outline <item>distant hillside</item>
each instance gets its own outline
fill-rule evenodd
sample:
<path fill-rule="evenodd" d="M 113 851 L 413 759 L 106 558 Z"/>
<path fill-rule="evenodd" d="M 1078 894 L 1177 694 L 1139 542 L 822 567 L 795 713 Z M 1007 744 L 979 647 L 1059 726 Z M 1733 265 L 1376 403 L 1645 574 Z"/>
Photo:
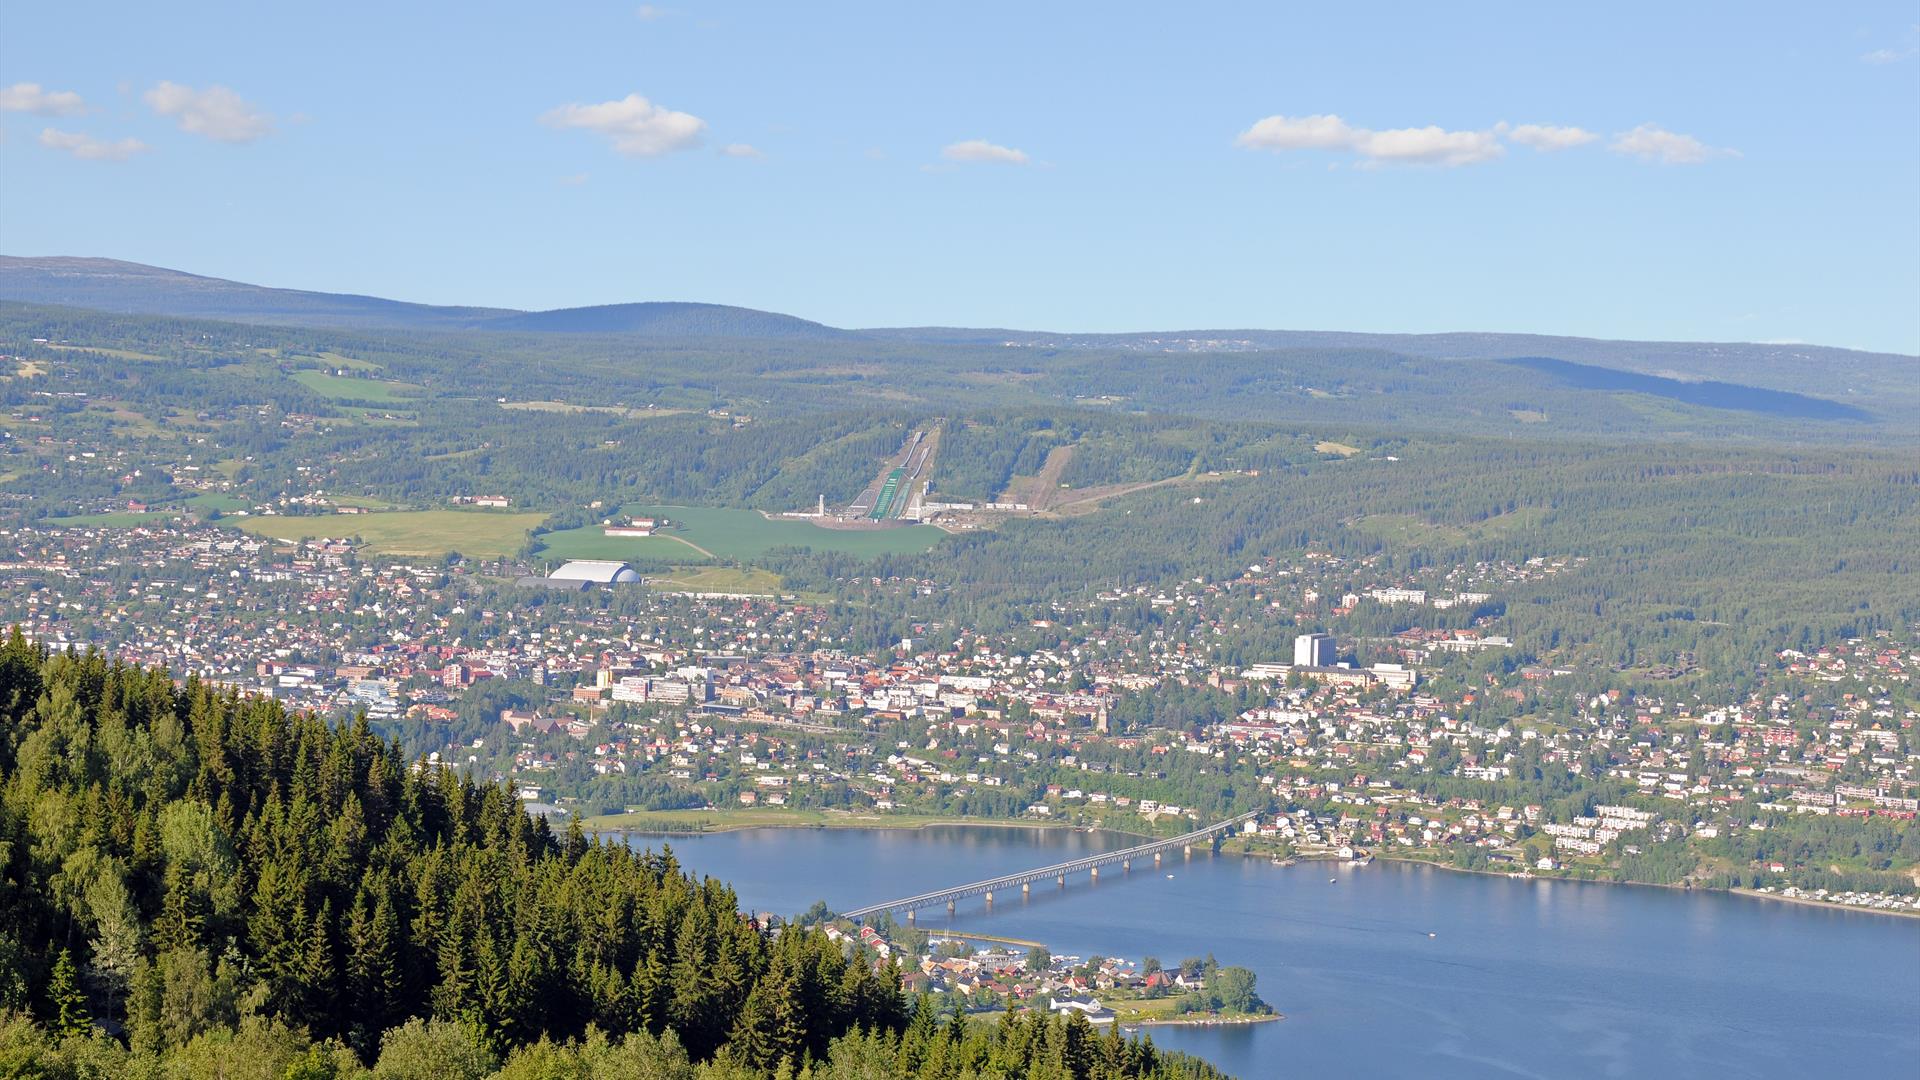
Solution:
<path fill-rule="evenodd" d="M 662 337 L 811 338 L 845 338 L 859 335 L 788 315 L 717 304 L 677 302 L 649 302 L 562 309 L 513 315 L 486 321 L 481 328 L 508 331 L 582 333 L 640 333 Z"/>
<path fill-rule="evenodd" d="M 707 303 L 646 302 L 528 312 L 505 309 L 423 305 L 367 296 L 270 288 L 111 259 L 0 256 L 0 299 L 119 312 L 338 329 L 463 331 L 615 335 L 667 339 L 864 340 L 994 347 L 1016 357 L 1022 350 L 1155 353 L 1247 353 L 1294 349 L 1371 350 L 1428 360 L 1550 358 L 1686 382 L 1724 381 L 1842 401 L 1920 405 L 1920 357 L 1794 344 L 1643 342 L 1485 332 L 1409 334 L 1239 329 L 1211 329 L 1107 334 L 976 328 L 929 327 L 846 330 L 779 313 Z"/>
<path fill-rule="evenodd" d="M 117 260 L 96 258 L 0 256 L 0 299 L 105 311 L 337 329 L 496 330 L 517 332 L 634 334 L 658 337 L 809 338 L 851 337 L 856 335 L 791 316 L 736 307 L 696 303 L 638 303 L 532 312 L 491 308 L 424 305 L 367 296 L 271 288 Z"/>
<path fill-rule="evenodd" d="M 1802 344 L 1628 341 L 1496 332 L 1461 332 L 1417 334 L 1236 329 L 1217 329 L 1103 334 L 944 327 L 863 329 L 863 335 L 881 339 L 1051 350 L 1112 350 L 1159 353 L 1251 352 L 1278 349 L 1373 349 L 1427 359 L 1512 359 L 1546 357 L 1684 381 L 1727 380 L 1783 391 L 1803 391 L 1831 398 L 1873 399 L 1887 394 L 1906 402 L 1920 402 L 1920 357 Z"/>
<path fill-rule="evenodd" d="M 366 296 L 270 288 L 111 259 L 63 257 L 25 258 L 0 255 L 0 299 L 130 313 L 218 319 L 245 322 L 337 328 L 390 329 L 464 329 L 479 322 L 514 312 L 486 308 L 429 306 Z"/>

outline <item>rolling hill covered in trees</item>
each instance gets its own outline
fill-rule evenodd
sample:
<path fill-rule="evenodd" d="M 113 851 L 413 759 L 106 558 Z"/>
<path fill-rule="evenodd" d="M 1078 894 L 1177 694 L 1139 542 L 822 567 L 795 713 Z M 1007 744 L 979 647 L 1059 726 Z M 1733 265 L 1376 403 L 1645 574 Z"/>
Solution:
<path fill-rule="evenodd" d="M 14 634 L 0 649 L 0 1072 L 36 1076 L 168 1076 L 383 1077 L 518 1077 L 955 1077 L 989 1075 L 1086 1080 L 1212 1078 L 1206 1065 L 1064 1021 L 1010 1017 L 997 1024 L 937 1023 L 925 1004 L 904 998 L 894 969 L 833 944 L 822 932 L 750 920 L 725 884 L 689 873 L 669 852 L 647 853 L 551 831 L 501 786 L 482 786 L 407 760 L 360 724 L 342 728 L 194 683 L 178 690 L 165 672 L 112 666 L 98 656 L 49 655 Z"/>

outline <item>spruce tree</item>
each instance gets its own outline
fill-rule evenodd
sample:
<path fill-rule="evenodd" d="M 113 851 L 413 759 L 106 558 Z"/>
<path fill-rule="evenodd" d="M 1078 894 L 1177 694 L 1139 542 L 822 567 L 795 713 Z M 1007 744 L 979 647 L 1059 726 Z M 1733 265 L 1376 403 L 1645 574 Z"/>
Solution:
<path fill-rule="evenodd" d="M 70 950 L 62 949 L 52 969 L 47 996 L 52 1019 L 51 1030 L 59 1037 L 85 1036 L 92 1031 L 92 1020 L 87 1008 L 86 998 L 79 986 L 76 968 Z"/>

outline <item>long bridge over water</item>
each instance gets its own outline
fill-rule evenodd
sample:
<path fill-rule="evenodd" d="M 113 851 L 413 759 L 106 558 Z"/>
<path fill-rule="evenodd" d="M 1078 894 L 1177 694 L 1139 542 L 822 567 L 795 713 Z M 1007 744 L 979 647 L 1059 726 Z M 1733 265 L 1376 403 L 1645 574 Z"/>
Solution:
<path fill-rule="evenodd" d="M 1117 864 L 1129 871 L 1135 860 L 1150 859 L 1158 867 L 1165 852 L 1178 848 L 1190 854 L 1194 844 L 1207 843 L 1258 816 L 1259 811 L 1253 811 L 1177 837 L 1152 841 L 1139 845 L 985 880 L 858 908 L 840 913 L 844 917 L 859 920 L 887 911 L 905 911 L 909 920 L 913 919 L 915 910 L 945 903 L 951 913 L 958 900 L 982 894 L 991 905 L 996 893 L 1019 888 L 1023 895 L 1029 893 L 1032 883 L 1053 877 L 1062 888 L 1070 875 L 1086 870 L 1097 883 L 1101 867 Z"/>

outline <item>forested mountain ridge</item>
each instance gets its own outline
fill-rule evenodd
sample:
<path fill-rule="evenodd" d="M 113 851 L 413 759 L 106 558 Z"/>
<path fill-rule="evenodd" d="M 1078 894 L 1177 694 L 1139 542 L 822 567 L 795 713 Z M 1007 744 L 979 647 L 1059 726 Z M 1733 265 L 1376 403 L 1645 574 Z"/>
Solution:
<path fill-rule="evenodd" d="M 87 308 L 115 312 L 343 329 L 586 334 L 675 339 L 727 338 L 861 341 L 924 348 L 951 346 L 999 350 L 1026 364 L 1036 354 L 1091 351 L 1118 354 L 1240 353 L 1309 350 L 1355 354 L 1373 352 L 1431 361 L 1541 357 L 1687 381 L 1713 380 L 1864 401 L 1890 392 L 1910 400 L 1920 392 L 1920 357 L 1793 343 L 1623 341 L 1522 333 L 1460 332 L 1414 334 L 1272 329 L 1196 329 L 1122 333 L 1066 333 L 1041 330 L 935 327 L 840 329 L 790 315 L 710 303 L 646 302 L 532 312 L 490 308 L 418 304 L 366 296 L 265 287 L 111 259 L 0 256 L 0 300 Z"/>
<path fill-rule="evenodd" d="M 854 338 L 860 335 L 791 316 L 720 304 L 674 302 L 646 302 L 570 308 L 520 314 L 491 319 L 478 325 L 482 329 L 506 331 L 615 334 L 634 333 L 683 338 L 716 337 L 757 338 Z"/>
<path fill-rule="evenodd" d="M 485 319 L 513 313 L 488 308 L 438 307 L 367 296 L 264 287 L 117 260 L 96 258 L 0 256 L 0 298 L 25 302 L 59 304 L 132 314 L 167 314 L 192 318 L 232 318 L 263 323 L 380 329 L 464 327 Z"/>
<path fill-rule="evenodd" d="M 686 873 L 673 857 L 551 832 L 502 786 L 478 786 L 445 770 L 410 763 L 361 724 L 341 728 L 194 682 L 178 689 L 164 672 L 112 666 L 99 656 L 50 655 L 13 634 L 0 648 L 0 1070 L 10 1075 L 345 1077 L 363 1075 L 363 1061 L 380 1077 L 483 1077 L 504 1057 L 509 1076 L 832 1077 L 1007 1075 L 1083 1080 L 1215 1076 L 1206 1066 L 1059 1021 L 1007 1019 L 996 1026 L 943 1025 L 902 995 L 897 973 L 808 930 L 764 926 L 743 916 L 726 885 Z"/>
<path fill-rule="evenodd" d="M 1204 329 L 1126 333 L 1074 334 L 1032 330 L 920 327 L 867 329 L 861 332 L 874 338 L 929 343 L 988 345 L 1036 350 L 1094 350 L 1171 353 L 1248 352 L 1295 349 L 1375 350 L 1434 360 L 1489 358 L 1551 357 L 1567 361 L 1684 380 L 1717 379 L 1778 389 L 1805 389 L 1814 384 L 1830 395 L 1866 394 L 1886 383 L 1920 381 L 1920 357 L 1801 343 L 1638 341 L 1505 332 L 1384 333 L 1341 331 L 1249 329 Z"/>
<path fill-rule="evenodd" d="M 12 301 L 63 305 L 121 313 L 223 319 L 264 324 L 378 330 L 478 331 L 636 334 L 656 337 L 831 338 L 857 335 L 786 315 L 715 304 L 666 302 L 621 304 L 532 312 L 480 307 L 427 305 L 368 296 L 265 287 L 111 259 L 0 256 L 0 298 Z"/>

